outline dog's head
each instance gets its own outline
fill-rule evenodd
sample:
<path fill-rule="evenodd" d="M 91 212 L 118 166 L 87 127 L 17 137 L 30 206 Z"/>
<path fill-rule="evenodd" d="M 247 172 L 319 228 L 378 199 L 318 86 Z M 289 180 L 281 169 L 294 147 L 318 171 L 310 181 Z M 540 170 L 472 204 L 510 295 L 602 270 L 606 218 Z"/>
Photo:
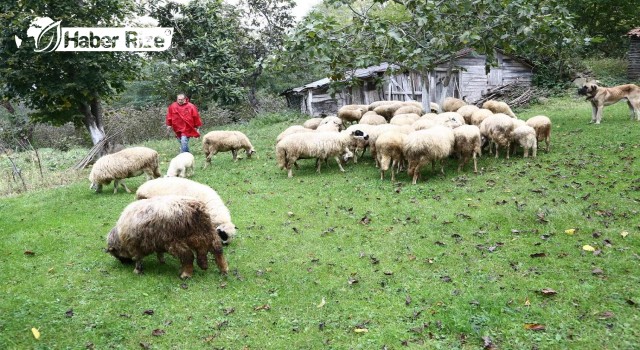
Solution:
<path fill-rule="evenodd" d="M 587 99 L 594 97 L 596 94 L 598 89 L 598 85 L 594 82 L 593 81 L 589 82 L 585 82 L 578 90 L 578 94 L 581 95 L 587 96 Z"/>

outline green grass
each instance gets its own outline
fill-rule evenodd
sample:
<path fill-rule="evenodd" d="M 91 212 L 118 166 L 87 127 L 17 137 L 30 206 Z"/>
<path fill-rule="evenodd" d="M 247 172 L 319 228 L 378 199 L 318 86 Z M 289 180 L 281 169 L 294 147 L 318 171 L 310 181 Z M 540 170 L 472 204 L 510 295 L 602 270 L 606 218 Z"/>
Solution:
<path fill-rule="evenodd" d="M 104 252 L 106 235 L 134 194 L 91 193 L 85 175 L 76 183 L 1 199 L 0 349 L 152 348 L 301 349 L 313 348 L 362 349 L 390 348 L 482 349 L 485 336 L 499 349 L 633 349 L 640 338 L 639 244 L 640 234 L 640 123 L 629 121 L 627 106 L 621 103 L 604 109 L 603 125 L 589 125 L 591 107 L 581 99 L 563 98 L 519 112 L 522 119 L 543 113 L 553 119 L 552 152 L 539 151 L 537 159 L 480 158 L 481 174 L 456 173 L 454 161 L 450 161 L 443 177 L 424 169 L 422 181 L 413 186 L 406 174 L 400 174 L 396 183 L 381 181 L 369 155 L 342 174 L 332 161 L 317 175 L 313 160 L 303 160 L 291 180 L 275 164 L 273 139 L 292 122 L 287 117 L 272 116 L 246 125 L 226 126 L 246 132 L 258 151 L 258 158 L 232 162 L 230 153 L 217 154 L 211 167 L 202 171 L 203 156 L 197 139 L 191 142 L 199 166 L 193 179 L 210 185 L 226 200 L 240 235 L 224 250 L 231 270 L 224 278 L 213 268 L 207 271 L 196 270 L 193 278 L 182 282 L 178 277 L 179 263 L 171 256 L 163 266 L 151 255 L 145 261 L 145 275 L 139 276 Z M 160 152 L 163 172 L 178 148 L 177 142 L 165 140 L 146 144 Z M 526 323 L 544 324 L 544 331 L 525 330 Z M 143 176 L 126 181 L 133 190 L 143 182 Z M 548 297 L 539 292 L 546 287 L 558 292 Z M 582 250 L 583 245 L 596 246 L 598 254 Z M 30 332 L 33 326 L 42 333 L 37 341 Z M 572 236 L 564 232 L 576 228 Z"/>

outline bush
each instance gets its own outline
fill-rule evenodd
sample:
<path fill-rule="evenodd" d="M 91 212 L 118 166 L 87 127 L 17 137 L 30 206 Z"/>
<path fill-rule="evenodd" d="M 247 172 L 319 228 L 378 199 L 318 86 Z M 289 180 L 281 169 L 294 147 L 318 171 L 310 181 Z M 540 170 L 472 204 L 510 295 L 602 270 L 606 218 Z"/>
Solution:
<path fill-rule="evenodd" d="M 74 148 L 83 147 L 91 147 L 92 144 L 87 132 L 84 128 L 76 128 L 73 123 L 67 123 L 61 126 L 54 126 L 50 124 L 38 123 L 33 126 L 33 131 L 31 139 L 34 147 L 39 148 L 53 148 L 62 151 L 67 151 Z"/>
<path fill-rule="evenodd" d="M 611 86 L 629 83 L 627 75 L 627 71 L 628 61 L 624 59 L 608 58 L 603 58 L 599 59 L 585 59 L 584 63 L 588 70 L 587 75 L 599 80 L 604 86 Z"/>

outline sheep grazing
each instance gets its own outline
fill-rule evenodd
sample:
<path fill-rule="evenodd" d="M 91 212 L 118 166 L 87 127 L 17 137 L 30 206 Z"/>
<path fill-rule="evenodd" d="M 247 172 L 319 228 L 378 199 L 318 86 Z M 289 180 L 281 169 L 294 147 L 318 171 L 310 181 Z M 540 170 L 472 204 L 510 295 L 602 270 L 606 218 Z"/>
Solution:
<path fill-rule="evenodd" d="M 323 119 L 324 118 L 312 118 L 307 120 L 301 125 L 306 128 L 315 130 L 319 126 Z"/>
<path fill-rule="evenodd" d="M 194 164 L 195 160 L 193 155 L 188 152 L 183 152 L 178 155 L 171 160 L 167 172 L 166 177 L 191 177 L 194 173 Z"/>
<path fill-rule="evenodd" d="M 375 143 L 378 137 L 385 132 L 390 131 L 398 131 L 403 133 L 408 134 L 415 131 L 411 125 L 398 125 L 386 124 L 384 125 L 379 125 L 369 129 L 368 131 L 369 139 L 369 146 L 372 157 L 376 160 L 376 167 L 380 167 L 377 161 L 377 152 L 376 148 Z"/>
<path fill-rule="evenodd" d="M 484 102 L 482 106 L 483 109 L 488 109 L 497 114 L 498 113 L 502 113 L 507 115 L 513 118 L 516 118 L 516 116 L 512 111 L 510 107 L 504 102 L 493 100 L 489 100 L 485 102 Z"/>
<path fill-rule="evenodd" d="M 99 194 L 102 190 L 103 185 L 107 185 L 114 180 L 114 189 L 113 194 L 117 193 L 119 183 L 129 194 L 131 192 L 124 182 L 124 179 L 140 175 L 145 172 L 147 179 L 156 178 L 161 176 L 159 169 L 158 154 L 155 150 L 145 147 L 131 147 L 112 154 L 108 154 L 98 159 L 93 166 L 89 176 L 91 182 L 90 189 L 94 190 Z"/>
<path fill-rule="evenodd" d="M 536 132 L 536 137 L 538 142 L 544 140 L 546 144 L 545 152 L 549 152 L 550 148 L 550 141 L 551 127 L 552 125 L 550 119 L 545 116 L 541 115 L 539 116 L 535 116 L 527 120 L 526 124 L 534 128 Z"/>
<path fill-rule="evenodd" d="M 393 116 L 396 110 L 404 106 L 403 105 L 402 103 L 396 101 L 395 103 L 391 104 L 386 104 L 376 107 L 373 111 L 382 116 L 385 117 L 386 120 L 390 120 Z"/>
<path fill-rule="evenodd" d="M 426 118 L 422 117 L 412 124 L 412 126 L 416 131 L 430 128 L 438 124 L 433 120 L 429 118 Z"/>
<path fill-rule="evenodd" d="M 313 132 L 315 130 L 304 127 L 300 125 L 293 125 L 284 130 L 284 131 L 277 136 L 276 140 L 276 144 L 286 136 L 295 133 L 309 132 Z"/>
<path fill-rule="evenodd" d="M 458 168 L 458 172 L 460 172 L 469 160 L 469 158 L 473 158 L 474 169 L 474 173 L 478 173 L 477 166 L 477 157 L 481 155 L 481 136 L 479 128 L 474 125 L 463 125 L 453 130 L 455 139 L 454 152 L 458 155 L 459 161 Z"/>
<path fill-rule="evenodd" d="M 323 161 L 330 157 L 334 158 L 338 164 L 340 171 L 345 172 L 338 155 L 343 155 L 343 159 L 346 161 L 353 156 L 353 152 L 349 151 L 348 146 L 353 143 L 354 139 L 368 139 L 368 135 L 364 132 L 360 130 L 344 131 L 339 133 L 333 132 L 319 132 L 299 134 L 292 134 L 282 139 L 276 146 L 276 154 L 279 167 L 288 171 L 288 178 L 293 177 L 292 166 L 298 159 L 305 158 L 317 158 L 317 172 L 319 173 Z"/>
<path fill-rule="evenodd" d="M 343 123 L 350 122 L 350 123 L 357 122 L 360 120 L 364 113 L 368 111 L 368 105 L 357 105 L 351 104 L 353 105 L 346 105 L 341 107 L 338 111 L 337 117 L 341 119 Z"/>
<path fill-rule="evenodd" d="M 482 108 L 484 109 L 478 109 L 477 111 L 473 112 L 470 118 L 471 123 L 470 124 L 478 126 L 482 123 L 483 120 L 492 115 L 494 113 L 490 110 L 486 109 Z"/>
<path fill-rule="evenodd" d="M 202 201 L 206 205 L 208 214 L 213 226 L 223 243 L 229 243 L 235 237 L 236 231 L 236 226 L 232 223 L 230 212 L 218 194 L 209 186 L 188 179 L 176 177 L 166 177 L 148 181 L 139 187 L 136 193 L 136 199 L 145 199 L 168 195 L 182 195 Z"/>
<path fill-rule="evenodd" d="M 360 157 L 364 156 L 365 151 L 368 147 L 369 143 L 368 139 L 360 138 L 354 138 L 352 143 L 347 147 L 351 150 L 353 150 L 353 162 L 357 164 L 358 158 L 358 152 L 362 151 L 361 152 Z M 353 124 L 346 129 L 346 131 L 351 132 L 358 130 L 360 130 L 370 135 L 370 131 L 375 125 L 361 124 Z"/>
<path fill-rule="evenodd" d="M 495 157 L 499 158 L 499 147 L 502 146 L 507 150 L 506 154 L 506 158 L 509 159 L 510 147 L 512 137 L 511 134 L 513 132 L 514 126 L 513 119 L 507 115 L 502 113 L 497 113 L 486 118 L 479 126 L 481 135 L 493 142 L 496 146 L 496 153 Z"/>
<path fill-rule="evenodd" d="M 161 196 L 155 198 L 136 201 L 128 205 L 123 211 L 115 226 L 109 233 L 107 237 L 107 251 L 123 263 L 135 262 L 134 272 L 140 275 L 143 271 L 142 262 L 144 257 L 152 253 L 157 253 L 160 262 L 164 262 L 162 254 L 167 252 L 180 260 L 181 265 L 180 278 L 190 278 L 193 273 L 194 252 L 196 252 L 196 261 L 199 267 L 205 271 L 208 267 L 207 253 L 212 252 L 221 274 L 227 274 L 228 266 L 223 253 L 222 243 L 211 223 L 204 203 L 193 198 L 181 196 Z"/>
<path fill-rule="evenodd" d="M 405 114 L 395 114 L 391 119 L 388 124 L 399 125 L 411 125 L 419 119 L 420 119 L 420 115 L 418 114 L 412 113 L 409 113 Z"/>
<path fill-rule="evenodd" d="M 335 116 L 328 116 L 324 118 L 316 129 L 316 130 L 333 131 L 340 131 L 344 129 L 344 125 L 342 120 L 339 118 Z"/>
<path fill-rule="evenodd" d="M 472 114 L 478 110 L 480 109 L 477 106 L 473 105 L 467 105 L 460 107 L 456 112 L 461 115 L 462 115 L 464 119 L 466 124 L 472 124 L 471 119 Z"/>
<path fill-rule="evenodd" d="M 421 106 L 419 107 L 413 104 L 408 104 L 399 108 L 394 112 L 394 116 L 405 114 L 415 114 L 419 116 L 423 115 L 423 110 Z"/>
<path fill-rule="evenodd" d="M 372 111 L 367 111 L 362 117 L 359 122 L 359 124 L 376 125 L 386 124 L 388 123 L 386 119 L 382 116 L 378 115 L 376 112 Z"/>
<path fill-rule="evenodd" d="M 410 133 L 407 137 L 403 151 L 404 156 L 408 162 L 408 175 L 413 178 L 412 183 L 416 185 L 422 166 L 430 162 L 435 169 L 435 161 L 441 161 L 441 173 L 444 174 L 442 161 L 451 154 L 454 147 L 455 137 L 452 128 L 437 125 L 431 128 Z"/>
<path fill-rule="evenodd" d="M 380 100 L 382 101 L 377 101 L 369 104 L 368 109 L 370 111 L 374 111 L 374 109 L 380 106 L 385 105 L 398 103 L 398 101 L 392 101 Z"/>
<path fill-rule="evenodd" d="M 520 145 L 524 150 L 524 157 L 527 158 L 530 150 L 532 151 L 532 157 L 536 158 L 537 150 L 537 143 L 535 130 L 533 127 L 526 125 L 522 125 L 515 128 L 512 133 L 512 142 L 516 145 Z M 514 151 L 515 154 L 515 148 Z"/>
<path fill-rule="evenodd" d="M 396 169 L 398 169 L 404 160 L 403 151 L 407 136 L 406 134 L 398 131 L 387 131 L 380 135 L 375 142 L 377 153 L 377 162 L 379 163 L 380 175 L 381 180 L 384 180 L 384 175 L 385 171 L 391 168 L 391 182 L 395 181 L 395 175 Z"/>
<path fill-rule="evenodd" d="M 446 97 L 443 102 L 442 107 L 443 112 L 456 112 L 460 107 L 464 106 L 468 104 L 464 101 L 460 99 L 452 97 Z"/>
<path fill-rule="evenodd" d="M 256 152 L 248 138 L 245 134 L 239 131 L 212 131 L 203 136 L 203 151 L 206 157 L 206 162 L 204 168 L 206 168 L 211 162 L 211 158 L 219 152 L 224 152 L 231 151 L 234 162 L 237 160 L 237 150 L 244 149 L 247 155 L 247 159 L 252 157 L 250 156 Z"/>

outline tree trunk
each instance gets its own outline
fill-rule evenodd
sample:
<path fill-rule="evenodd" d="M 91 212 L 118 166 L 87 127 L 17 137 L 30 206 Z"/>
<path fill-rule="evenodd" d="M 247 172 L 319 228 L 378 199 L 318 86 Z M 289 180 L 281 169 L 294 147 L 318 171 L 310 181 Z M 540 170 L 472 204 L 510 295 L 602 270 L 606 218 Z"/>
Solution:
<path fill-rule="evenodd" d="M 253 110 L 257 114 L 259 107 L 259 102 L 257 98 L 257 80 L 261 75 L 263 70 L 262 61 L 260 61 L 255 70 L 249 78 L 249 89 L 248 96 L 249 102 Z"/>
<path fill-rule="evenodd" d="M 84 102 L 80 105 L 79 109 L 83 116 L 83 122 L 85 126 L 89 132 L 93 143 L 95 145 L 103 139 L 105 138 L 105 133 L 103 124 L 102 119 L 103 110 L 102 109 L 101 102 L 98 96 L 96 96 L 88 103 Z M 99 153 L 104 153 L 104 150 Z"/>
<path fill-rule="evenodd" d="M 11 114 L 15 114 L 15 110 L 11 103 L 7 100 L 3 100 L 1 103 L 4 108 Z"/>

